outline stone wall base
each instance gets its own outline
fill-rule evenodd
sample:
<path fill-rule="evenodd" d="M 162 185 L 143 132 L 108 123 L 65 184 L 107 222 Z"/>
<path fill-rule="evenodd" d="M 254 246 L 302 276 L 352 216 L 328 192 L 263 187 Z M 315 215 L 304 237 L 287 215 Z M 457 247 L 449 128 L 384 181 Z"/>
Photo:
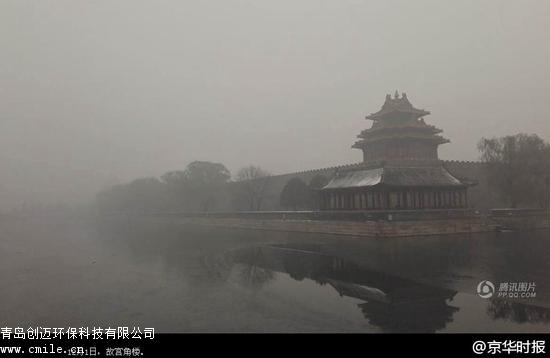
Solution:
<path fill-rule="evenodd" d="M 546 229 L 550 228 L 550 214 L 543 215 L 527 215 L 519 216 L 521 215 L 505 216 L 492 216 L 491 219 L 497 224 L 503 228 L 507 229 L 516 230 Z"/>
<path fill-rule="evenodd" d="M 485 217 L 459 218 L 455 219 L 435 220 L 401 221 L 366 221 L 362 222 L 350 221 L 325 221 L 303 220 L 268 220 L 232 218 L 198 217 L 182 217 L 171 219 L 186 224 L 231 228 L 296 232 L 316 233 L 346 235 L 374 237 L 391 237 L 458 234 L 495 231 L 497 226 Z"/>

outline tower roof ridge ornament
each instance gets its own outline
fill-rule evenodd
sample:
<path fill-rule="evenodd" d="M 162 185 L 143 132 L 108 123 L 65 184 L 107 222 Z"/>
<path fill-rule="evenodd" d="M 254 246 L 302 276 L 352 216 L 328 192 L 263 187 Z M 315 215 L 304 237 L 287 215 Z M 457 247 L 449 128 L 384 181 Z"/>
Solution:
<path fill-rule="evenodd" d="M 399 97 L 399 93 L 396 89 L 393 99 L 390 94 L 386 94 L 385 101 L 381 109 L 377 112 L 369 114 L 365 119 L 375 120 L 375 121 L 383 119 L 391 116 L 395 113 L 400 113 L 409 115 L 413 116 L 417 118 L 425 116 L 430 114 L 430 112 L 423 109 L 418 109 L 413 106 L 410 102 L 405 92 L 403 92 L 401 97 Z"/>

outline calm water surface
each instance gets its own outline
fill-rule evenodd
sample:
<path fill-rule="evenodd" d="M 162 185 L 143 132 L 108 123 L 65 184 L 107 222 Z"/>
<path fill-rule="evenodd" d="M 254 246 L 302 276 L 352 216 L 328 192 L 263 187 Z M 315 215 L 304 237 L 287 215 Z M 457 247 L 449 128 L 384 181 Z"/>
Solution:
<path fill-rule="evenodd" d="M 192 227 L 149 219 L 105 221 L 51 217 L 28 219 L 1 219 L 0 224 L 0 326 L 131 326 L 152 327 L 164 332 L 550 332 L 550 231 L 496 233 L 478 235 L 387 239 L 372 239 L 325 235 L 232 230 Z M 489 280 L 497 285 L 507 282 L 535 282 L 536 297 L 527 299 L 483 299 L 476 294 L 476 287 L 481 280 Z"/>

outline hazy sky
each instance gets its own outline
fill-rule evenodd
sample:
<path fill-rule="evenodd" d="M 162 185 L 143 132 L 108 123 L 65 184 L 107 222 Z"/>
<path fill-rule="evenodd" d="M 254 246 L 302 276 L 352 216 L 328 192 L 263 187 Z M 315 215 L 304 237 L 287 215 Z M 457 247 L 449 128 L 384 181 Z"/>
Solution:
<path fill-rule="evenodd" d="M 258 164 L 274 174 L 361 161 L 361 151 L 349 148 L 361 130 L 371 125 L 363 116 L 380 108 L 387 92 L 404 91 L 415 106 L 432 111 L 425 121 L 441 128 L 452 143 L 440 147 L 441 159 L 477 160 L 476 143 L 480 137 L 529 132 L 550 140 L 550 1 L 441 1 L 250 0 L 186 1 L 89 0 L 46 1 L 0 0 L 0 206 L 73 201 L 89 197 L 104 186 L 142 176 L 158 176 L 169 170 L 181 169 L 192 160 L 222 161 L 232 172 L 246 164 Z"/>

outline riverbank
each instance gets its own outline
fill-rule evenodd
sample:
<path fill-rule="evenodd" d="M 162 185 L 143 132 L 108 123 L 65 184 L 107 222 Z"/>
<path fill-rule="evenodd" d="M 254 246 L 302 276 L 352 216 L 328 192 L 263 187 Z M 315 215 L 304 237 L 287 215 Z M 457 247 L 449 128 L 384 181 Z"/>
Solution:
<path fill-rule="evenodd" d="M 329 234 L 374 237 L 390 237 L 459 234 L 496 231 L 497 225 L 486 217 L 467 210 L 428 210 L 423 212 L 407 211 L 366 212 L 350 211 L 297 211 L 251 212 L 199 213 L 183 213 L 173 212 L 140 214 L 137 216 L 145 216 L 159 220 L 166 220 L 183 224 L 227 228 Z"/>
<path fill-rule="evenodd" d="M 549 212 L 532 211 L 495 210 L 490 215 L 483 215 L 476 211 L 470 210 L 427 210 L 423 211 L 402 210 L 398 211 L 379 211 L 375 212 L 361 211 L 283 211 L 261 212 L 224 212 L 202 213 L 169 212 L 155 213 L 141 213 L 136 215 L 185 224 L 216 227 L 276 231 L 331 234 L 373 237 L 393 237 L 439 235 L 462 234 L 490 232 L 504 230 L 525 230 L 550 228 L 550 216 Z"/>

